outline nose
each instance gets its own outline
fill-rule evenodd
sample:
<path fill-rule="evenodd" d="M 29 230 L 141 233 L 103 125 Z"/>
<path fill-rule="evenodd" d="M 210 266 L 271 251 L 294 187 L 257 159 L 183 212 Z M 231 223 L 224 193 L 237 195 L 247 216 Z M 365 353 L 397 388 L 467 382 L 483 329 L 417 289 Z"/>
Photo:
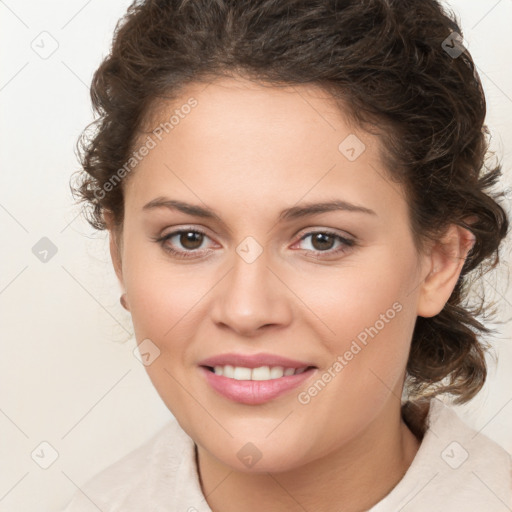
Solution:
<path fill-rule="evenodd" d="M 233 266 L 216 287 L 211 316 L 216 325 L 222 328 L 231 330 L 242 336 L 257 336 L 262 330 L 271 328 L 282 328 L 290 323 L 292 316 L 292 306 L 289 298 L 293 295 L 284 283 L 285 279 L 279 276 L 279 272 L 270 267 L 266 251 L 253 261 L 249 262 L 235 252 Z"/>

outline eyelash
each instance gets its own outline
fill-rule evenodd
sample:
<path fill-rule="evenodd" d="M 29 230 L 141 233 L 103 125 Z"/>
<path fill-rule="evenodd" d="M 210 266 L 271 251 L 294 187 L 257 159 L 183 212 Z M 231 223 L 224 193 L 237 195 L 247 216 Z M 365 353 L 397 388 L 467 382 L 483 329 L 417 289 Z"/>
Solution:
<path fill-rule="evenodd" d="M 170 247 L 165 244 L 168 240 L 177 235 L 185 233 L 195 233 L 209 237 L 204 231 L 195 228 L 193 229 L 182 229 L 171 232 L 163 236 L 153 238 L 153 240 L 161 245 L 163 249 L 174 257 L 186 259 L 189 258 L 194 258 L 199 250 L 187 251 L 179 251 Z M 342 246 L 336 250 L 316 251 L 309 251 L 314 253 L 314 257 L 322 258 L 323 253 L 332 256 L 346 252 L 348 249 L 356 245 L 356 240 L 345 238 L 335 232 L 326 229 L 307 232 L 297 241 L 300 242 L 309 236 L 317 234 L 323 234 L 332 236 L 341 242 Z"/>

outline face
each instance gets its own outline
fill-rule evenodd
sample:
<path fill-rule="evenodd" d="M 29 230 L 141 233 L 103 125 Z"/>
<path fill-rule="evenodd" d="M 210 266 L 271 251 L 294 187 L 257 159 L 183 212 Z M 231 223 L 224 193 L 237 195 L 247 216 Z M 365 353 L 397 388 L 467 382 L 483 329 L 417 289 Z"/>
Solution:
<path fill-rule="evenodd" d="M 312 86 L 277 88 L 226 78 L 204 85 L 191 85 L 173 105 L 161 105 L 159 123 L 169 119 L 177 108 L 182 114 L 170 130 L 156 130 L 151 136 L 155 143 L 125 183 L 125 213 L 118 273 L 127 295 L 137 341 L 151 348 L 147 371 L 162 400 L 196 443 L 222 463 L 243 471 L 278 471 L 294 468 L 348 445 L 358 436 L 379 424 L 390 406 L 397 408 L 418 305 L 423 260 L 414 247 L 405 196 L 397 184 L 390 182 L 381 159 L 378 138 L 353 128 L 324 92 Z M 242 369 L 219 377 L 203 367 L 205 359 L 226 354 L 280 356 L 295 361 L 282 367 L 315 367 L 293 376 L 274 374 L 276 380 L 245 382 L 253 372 Z M 241 449 L 262 453 L 262 459 L 251 469 L 243 461 Z M 174 201 L 208 210 L 211 215 L 178 206 Z M 335 207 L 304 210 L 309 205 L 335 202 Z M 264 359 L 240 364 L 247 367 L 267 366 Z M 181 108 L 193 97 L 194 108 Z M 254 374 L 269 378 L 263 369 Z"/>

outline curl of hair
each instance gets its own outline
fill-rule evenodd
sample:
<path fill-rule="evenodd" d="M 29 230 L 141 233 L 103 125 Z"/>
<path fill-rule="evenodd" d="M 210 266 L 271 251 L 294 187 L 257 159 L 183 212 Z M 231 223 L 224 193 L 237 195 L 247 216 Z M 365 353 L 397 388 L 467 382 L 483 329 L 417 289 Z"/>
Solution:
<path fill-rule="evenodd" d="M 492 190 L 501 175 L 501 165 L 487 166 L 488 138 L 485 95 L 471 56 L 467 50 L 455 59 L 444 50 L 443 43 L 454 31 L 463 35 L 454 14 L 446 11 L 437 0 L 150 0 L 133 2 L 116 27 L 111 50 L 94 74 L 90 95 L 98 118 L 85 129 L 77 145 L 81 166 L 72 192 L 88 206 L 87 219 L 96 229 L 105 229 L 104 213 L 110 211 L 120 227 L 123 219 L 123 187 L 106 185 L 126 162 L 162 102 L 172 101 L 188 84 L 226 76 L 240 76 L 274 85 L 316 84 L 325 89 L 356 124 L 380 136 L 390 179 L 403 185 L 407 193 L 412 231 L 419 249 L 426 240 L 436 240 L 451 223 L 466 227 L 477 239 L 466 260 L 459 279 L 443 311 L 431 318 L 417 317 L 407 368 L 407 389 L 417 404 L 443 392 L 454 396 L 457 404 L 470 400 L 482 387 L 486 377 L 486 343 L 482 336 L 491 332 L 476 318 L 484 312 L 484 303 L 472 309 L 466 303 L 471 278 L 480 277 L 499 262 L 499 247 L 508 230 L 508 217 Z"/>

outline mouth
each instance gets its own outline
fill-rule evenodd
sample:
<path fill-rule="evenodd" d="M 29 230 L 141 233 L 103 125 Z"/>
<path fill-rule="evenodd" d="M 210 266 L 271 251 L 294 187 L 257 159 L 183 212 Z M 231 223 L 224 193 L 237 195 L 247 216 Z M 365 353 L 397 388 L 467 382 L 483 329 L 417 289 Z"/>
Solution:
<path fill-rule="evenodd" d="M 274 366 L 264 366 L 252 368 L 227 365 L 209 366 L 204 365 L 199 368 L 208 385 L 217 393 L 225 398 L 238 403 L 249 405 L 255 405 L 264 404 L 290 392 L 313 377 L 319 369 L 314 366 L 309 366 L 297 368 Z"/>

